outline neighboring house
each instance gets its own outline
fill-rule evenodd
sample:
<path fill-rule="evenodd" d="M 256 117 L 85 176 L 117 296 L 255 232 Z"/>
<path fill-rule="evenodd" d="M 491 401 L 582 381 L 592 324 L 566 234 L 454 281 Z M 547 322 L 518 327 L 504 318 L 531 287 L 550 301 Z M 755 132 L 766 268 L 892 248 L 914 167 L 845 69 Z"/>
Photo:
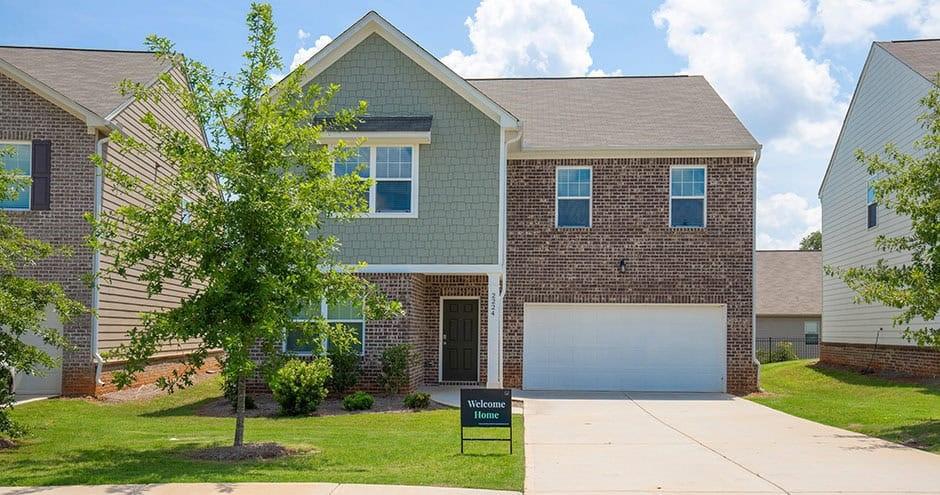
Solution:
<path fill-rule="evenodd" d="M 756 336 L 758 349 L 770 349 L 776 346 L 775 342 L 790 342 L 801 358 L 817 357 L 821 328 L 822 298 L 822 251 L 811 251 L 773 250 L 756 252 L 755 282 L 756 286 Z"/>
<path fill-rule="evenodd" d="M 340 239 L 345 262 L 368 261 L 364 274 L 405 306 L 406 315 L 391 321 L 364 321 L 355 306 L 320 308 L 329 320 L 355 324 L 364 343 L 364 386 L 374 385 L 382 350 L 395 343 L 411 343 L 421 357 L 410 384 L 454 383 L 544 389 L 661 390 L 750 392 L 758 386 L 753 352 L 754 179 L 760 146 L 702 76 L 565 78 L 463 79 L 374 12 L 370 12 L 305 63 L 305 82 L 342 85 L 333 104 L 346 108 L 366 99 L 370 113 L 357 129 L 324 133 L 323 142 L 365 137 L 359 156 L 334 166 L 337 174 L 352 173 L 363 163 L 362 176 L 374 178 L 367 217 L 328 227 Z M 303 354 L 305 350 L 288 337 L 284 350 Z"/>
<path fill-rule="evenodd" d="M 913 143 L 924 136 L 925 131 L 915 119 L 926 111 L 919 102 L 934 85 L 933 81 L 940 68 L 940 40 L 915 40 L 911 41 L 877 42 L 872 45 L 819 192 L 822 208 L 823 265 L 837 267 L 869 265 L 884 257 L 888 263 L 902 263 L 909 260 L 909 255 L 882 252 L 874 246 L 875 237 L 903 235 L 910 230 L 910 221 L 875 203 L 866 166 L 855 159 L 854 152 L 859 149 L 869 153 L 882 152 L 886 143 L 894 143 L 904 152 L 914 152 Z M 840 279 L 826 276 L 823 282 L 823 329 L 821 356 L 823 362 L 862 368 L 872 368 L 917 375 L 940 375 L 940 351 L 919 347 L 904 338 L 901 331 L 891 326 L 896 310 L 877 304 L 857 304 L 853 302 L 854 293 Z M 912 327 L 922 327 L 925 323 L 917 320 Z"/>
<path fill-rule="evenodd" d="M 143 284 L 131 276 L 90 287 L 85 279 L 99 266 L 106 267 L 110 260 L 91 251 L 85 242 L 92 229 L 83 217 L 84 213 L 105 214 L 125 202 L 141 200 L 119 196 L 88 159 L 95 152 L 106 154 L 108 160 L 130 174 L 149 180 L 174 170 L 156 156 L 124 155 L 109 147 L 107 137 L 115 128 L 144 142 L 151 138 L 138 119 L 148 111 L 202 139 L 203 132 L 171 97 L 156 103 L 141 103 L 119 93 L 118 86 L 124 78 L 151 85 L 169 68 L 149 52 L 20 47 L 0 47 L 0 146 L 12 145 L 15 155 L 4 158 L 6 168 L 14 167 L 31 176 L 32 186 L 16 199 L 0 205 L 14 224 L 24 229 L 26 235 L 72 250 L 72 256 L 54 256 L 24 270 L 26 275 L 60 283 L 70 297 L 97 311 L 97 316 L 84 315 L 63 326 L 52 310 L 48 316 L 50 325 L 61 329 L 76 349 L 53 353 L 61 358 L 61 366 L 49 371 L 45 377 L 16 375 L 15 384 L 17 396 L 98 394 L 113 389 L 109 375 L 122 364 L 102 358 L 128 338 L 127 331 L 139 322 L 138 312 L 173 306 L 188 289 L 171 285 L 164 295 L 148 298 Z M 165 348 L 139 378 L 149 379 L 176 366 L 177 357 L 189 348 L 185 345 Z"/>

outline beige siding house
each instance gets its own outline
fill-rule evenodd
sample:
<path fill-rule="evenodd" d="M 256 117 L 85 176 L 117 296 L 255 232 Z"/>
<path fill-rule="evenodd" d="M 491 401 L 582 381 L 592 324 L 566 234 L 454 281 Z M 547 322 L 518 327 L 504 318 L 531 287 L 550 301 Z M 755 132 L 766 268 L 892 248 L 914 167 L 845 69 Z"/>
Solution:
<path fill-rule="evenodd" d="M 120 197 L 90 162 L 89 155 L 102 152 L 110 162 L 145 180 L 173 173 L 172 167 L 156 156 L 127 156 L 110 147 L 107 136 L 116 129 L 145 142 L 151 138 L 138 120 L 148 111 L 159 119 L 204 140 L 200 127 L 186 116 L 178 102 L 166 97 L 158 103 L 141 104 L 119 93 L 118 86 L 125 78 L 146 85 L 158 84 L 159 76 L 169 69 L 150 52 L 21 47 L 0 47 L 0 146 L 12 145 L 17 153 L 3 165 L 18 168 L 32 177 L 32 187 L 13 202 L 0 205 L 13 222 L 24 229 L 28 235 L 72 250 L 72 256 L 55 256 L 23 271 L 29 276 L 61 283 L 69 296 L 96 310 L 96 315 L 87 315 L 62 326 L 52 311 L 47 318 L 51 327 L 60 329 L 75 348 L 61 353 L 61 364 L 43 377 L 15 376 L 15 391 L 18 398 L 40 395 L 96 395 L 113 389 L 109 375 L 123 363 L 108 359 L 108 353 L 127 340 L 128 331 L 140 323 L 139 312 L 174 306 L 190 289 L 172 285 L 165 294 L 149 299 L 135 273 L 89 286 L 86 278 L 100 267 L 107 267 L 110 260 L 91 251 L 85 243 L 91 229 L 83 216 L 88 213 L 103 215 L 128 202 L 140 202 L 140 198 Z M 178 357 L 191 348 L 185 345 L 166 348 L 140 378 L 146 381 L 177 366 Z"/>
<path fill-rule="evenodd" d="M 889 263 L 899 264 L 910 260 L 908 255 L 881 252 L 875 248 L 874 241 L 878 235 L 893 236 L 909 232 L 910 221 L 871 201 L 868 171 L 855 159 L 854 152 L 860 149 L 870 153 L 883 151 L 885 143 L 893 143 L 906 152 L 914 152 L 913 143 L 924 135 L 924 130 L 915 119 L 925 111 L 918 101 L 934 86 L 932 80 L 940 69 L 940 39 L 873 43 L 819 192 L 822 208 L 823 265 L 837 267 L 869 265 L 884 257 Z M 920 348 L 908 341 L 891 323 L 896 311 L 879 304 L 856 304 L 853 299 L 855 293 L 837 278 L 823 277 L 822 360 L 829 363 L 860 367 L 872 366 L 912 374 L 940 374 L 940 353 Z M 914 327 L 923 326 L 926 322 L 914 322 Z"/>

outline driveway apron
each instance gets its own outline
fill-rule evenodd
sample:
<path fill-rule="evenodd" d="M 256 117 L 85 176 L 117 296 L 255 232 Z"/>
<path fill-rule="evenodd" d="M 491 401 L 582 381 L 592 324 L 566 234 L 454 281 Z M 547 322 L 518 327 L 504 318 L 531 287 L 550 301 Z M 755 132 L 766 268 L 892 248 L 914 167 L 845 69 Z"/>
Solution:
<path fill-rule="evenodd" d="M 790 416 L 740 398 L 722 394 L 639 393 L 612 392 L 525 392 L 526 494 L 681 493 L 931 493 L 940 494 L 940 456 Z"/>

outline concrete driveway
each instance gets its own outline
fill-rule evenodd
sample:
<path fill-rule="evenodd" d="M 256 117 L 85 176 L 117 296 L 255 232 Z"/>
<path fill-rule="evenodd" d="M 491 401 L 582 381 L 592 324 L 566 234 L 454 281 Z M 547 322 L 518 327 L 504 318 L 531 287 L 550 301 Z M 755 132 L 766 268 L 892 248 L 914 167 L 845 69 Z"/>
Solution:
<path fill-rule="evenodd" d="M 526 494 L 677 493 L 933 493 L 940 494 L 940 456 L 854 433 L 800 419 L 742 399 L 722 394 L 524 392 L 526 471 Z"/>

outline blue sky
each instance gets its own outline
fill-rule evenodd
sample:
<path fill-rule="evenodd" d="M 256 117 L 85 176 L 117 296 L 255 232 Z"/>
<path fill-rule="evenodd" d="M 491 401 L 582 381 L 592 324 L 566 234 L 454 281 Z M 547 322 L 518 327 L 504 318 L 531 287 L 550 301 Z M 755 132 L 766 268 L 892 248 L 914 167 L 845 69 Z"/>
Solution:
<path fill-rule="evenodd" d="M 624 74 L 631 75 L 690 73 L 705 75 L 764 147 L 758 175 L 758 248 L 793 248 L 803 234 L 818 227 L 820 215 L 816 193 L 857 79 L 872 41 L 940 36 L 940 0 L 698 0 L 618 1 L 582 0 L 314 1 L 272 1 L 280 35 L 278 45 L 286 63 L 301 61 L 368 11 L 374 9 L 463 76 Z M 183 51 L 221 71 L 237 71 L 244 46 L 246 3 L 231 1 L 94 2 L 16 1 L 0 0 L 0 10 L 9 21 L 0 33 L 0 44 L 139 49 L 146 34 L 156 33 L 173 39 Z"/>

